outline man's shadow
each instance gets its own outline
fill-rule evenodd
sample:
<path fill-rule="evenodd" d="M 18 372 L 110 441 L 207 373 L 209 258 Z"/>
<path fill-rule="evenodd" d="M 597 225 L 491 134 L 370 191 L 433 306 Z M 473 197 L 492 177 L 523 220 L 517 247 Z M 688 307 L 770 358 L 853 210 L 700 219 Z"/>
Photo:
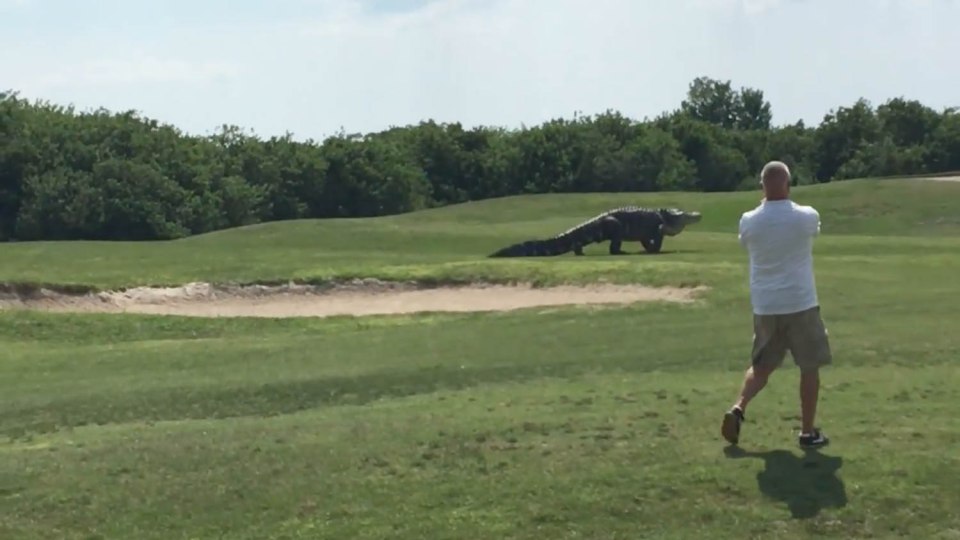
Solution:
<path fill-rule="evenodd" d="M 757 474 L 757 480 L 760 491 L 767 496 L 786 503 L 794 518 L 803 519 L 814 517 L 825 507 L 843 507 L 848 503 L 844 483 L 835 475 L 842 465 L 842 458 L 823 455 L 815 450 L 806 451 L 803 459 L 786 450 L 776 450 L 764 452 L 749 452 L 734 446 L 728 446 L 724 451 L 728 458 L 759 458 L 765 461 L 765 469 Z"/>

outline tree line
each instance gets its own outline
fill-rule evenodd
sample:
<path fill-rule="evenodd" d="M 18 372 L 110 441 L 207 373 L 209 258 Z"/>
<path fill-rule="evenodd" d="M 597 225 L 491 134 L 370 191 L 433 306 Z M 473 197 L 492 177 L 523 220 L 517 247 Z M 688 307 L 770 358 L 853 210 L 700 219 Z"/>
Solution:
<path fill-rule="evenodd" d="M 459 123 L 440 124 L 430 121 L 363 135 L 340 133 L 320 141 L 298 141 L 287 135 L 262 138 L 234 126 L 224 126 L 208 136 L 191 135 L 133 112 L 88 111 L 22 98 L 14 91 L 0 92 L 0 240 L 164 240 L 260 222 L 305 218 L 372 217 L 507 195 L 558 192 L 730 191 L 755 188 L 757 171 L 771 158 L 790 164 L 799 185 L 860 177 L 923 174 L 960 170 L 960 110 L 936 110 L 912 99 L 893 98 L 876 107 L 864 99 L 828 112 L 817 127 L 802 123 L 773 126 L 771 106 L 760 89 L 734 88 L 731 82 L 702 77 L 693 80 L 677 109 L 639 121 L 609 110 L 601 114 L 551 120 L 536 126 L 511 130 L 494 127 L 463 128 Z"/>

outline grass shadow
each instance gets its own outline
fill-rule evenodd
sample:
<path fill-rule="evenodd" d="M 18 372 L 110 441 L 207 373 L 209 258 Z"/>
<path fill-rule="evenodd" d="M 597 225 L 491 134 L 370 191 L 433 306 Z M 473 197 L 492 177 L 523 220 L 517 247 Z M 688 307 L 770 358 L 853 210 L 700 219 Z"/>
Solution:
<path fill-rule="evenodd" d="M 667 255 L 686 254 L 694 254 L 703 253 L 703 250 L 697 249 L 665 249 L 655 253 L 651 253 L 644 250 L 632 251 L 625 249 L 625 253 L 618 255 L 613 255 L 605 251 L 587 254 L 584 256 L 595 258 L 603 258 L 615 260 L 628 256 L 654 257 Z"/>
<path fill-rule="evenodd" d="M 357 376 L 335 376 L 310 379 L 221 387 L 160 388 L 136 392 L 72 397 L 38 406 L 0 411 L 0 435 L 15 439 L 76 427 L 129 422 L 175 421 L 193 419 L 233 418 L 247 416 L 272 416 L 292 413 L 324 406 L 349 405 L 363 405 L 379 400 L 421 395 L 443 390 L 461 390 L 484 384 L 526 380 L 542 377 L 562 377 L 586 371 L 582 365 L 560 363 L 528 366 L 498 365 L 472 369 L 456 367 L 427 367 L 413 370 L 376 372 Z"/>
<path fill-rule="evenodd" d="M 640 251 L 636 253 L 636 255 L 643 256 L 656 256 L 676 254 L 686 253 L 687 254 L 702 253 L 702 250 L 694 249 L 684 249 L 682 250 L 675 249 L 671 250 L 662 250 L 656 253 L 651 253 L 644 251 Z"/>
<path fill-rule="evenodd" d="M 764 460 L 765 469 L 757 474 L 757 481 L 760 491 L 766 496 L 786 503 L 794 519 L 806 519 L 814 517 L 824 508 L 843 508 L 848 502 L 844 483 L 836 474 L 842 465 L 842 458 L 824 455 L 815 450 L 806 451 L 804 458 L 786 450 L 775 450 L 763 452 L 750 452 L 731 446 L 724 450 L 727 457 L 735 459 L 748 458 L 758 458 Z"/>
<path fill-rule="evenodd" d="M 295 380 L 279 380 L 261 384 L 243 383 L 192 387 L 152 388 L 133 391 L 63 397 L 38 405 L 0 409 L 0 439 L 25 440 L 35 435 L 83 426 L 135 422 L 171 421 L 281 415 L 327 406 L 362 405 L 385 399 L 393 399 L 444 391 L 464 390 L 486 384 L 519 383 L 535 379 L 576 377 L 588 372 L 602 372 L 613 369 L 620 373 L 638 373 L 675 367 L 668 357 L 631 364 L 588 364 L 578 361 L 526 364 L 514 361 L 508 363 L 465 368 L 458 366 L 438 366 L 378 371 L 351 376 L 328 376 Z"/>

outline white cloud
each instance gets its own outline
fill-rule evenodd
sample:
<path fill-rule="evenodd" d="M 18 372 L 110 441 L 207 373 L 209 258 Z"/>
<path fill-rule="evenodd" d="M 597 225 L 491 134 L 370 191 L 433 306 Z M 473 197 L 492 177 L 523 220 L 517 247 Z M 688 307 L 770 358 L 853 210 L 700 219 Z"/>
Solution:
<path fill-rule="evenodd" d="M 24 12 L 27 7 L 32 7 L 36 2 L 36 0 L 0 0 L 0 16 L 4 17 Z"/>
<path fill-rule="evenodd" d="M 685 3 L 696 9 L 704 9 L 725 10 L 729 12 L 738 11 L 751 15 L 755 15 L 763 13 L 779 6 L 783 0 L 685 0 L 680 0 L 681 3 Z"/>
<path fill-rule="evenodd" d="M 96 86 L 113 88 L 146 83 L 176 83 L 183 84 L 207 82 L 216 80 L 235 79 L 242 73 L 239 67 L 230 63 L 193 61 L 173 58 L 161 58 L 148 55 L 139 55 L 122 58 L 92 59 L 64 66 L 56 70 L 39 76 L 26 84 L 39 88 Z"/>
<path fill-rule="evenodd" d="M 742 6 L 744 11 L 750 14 L 757 14 L 765 12 L 776 7 L 780 4 L 780 0 L 742 0 Z"/>
<path fill-rule="evenodd" d="M 292 130 L 297 136 L 318 138 L 337 130 L 370 131 L 427 119 L 515 127 L 581 111 L 589 115 L 611 108 L 638 119 L 678 107 L 690 80 L 701 75 L 733 80 L 734 85 L 761 88 L 773 104 L 775 122 L 818 121 L 829 108 L 850 103 L 862 95 L 876 101 L 903 94 L 937 106 L 956 104 L 953 90 L 960 81 L 952 51 L 960 50 L 960 40 L 950 21 L 960 16 L 958 3 L 911 0 L 888 0 L 867 11 L 857 3 L 821 0 L 439 0 L 408 12 L 376 13 L 357 0 L 299 0 L 311 10 L 282 22 L 252 16 L 198 26 L 148 25 L 142 34 L 128 29 L 124 22 L 138 19 L 135 12 L 98 22 L 96 33 L 80 22 L 68 29 L 31 32 L 22 42 L 5 42 L 0 67 L 8 85 L 26 95 L 89 107 L 134 108 L 192 131 L 203 132 L 223 123 L 239 124 L 266 135 Z"/>

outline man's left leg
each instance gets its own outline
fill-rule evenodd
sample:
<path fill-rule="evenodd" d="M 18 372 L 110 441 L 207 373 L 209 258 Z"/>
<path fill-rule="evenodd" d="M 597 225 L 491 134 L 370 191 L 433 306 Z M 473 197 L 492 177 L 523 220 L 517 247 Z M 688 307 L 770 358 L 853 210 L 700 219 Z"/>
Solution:
<path fill-rule="evenodd" d="M 778 363 L 764 362 L 751 365 L 746 372 L 740 394 L 738 400 L 733 407 L 745 411 L 748 404 L 766 385 L 770 376 L 780 364 Z"/>
<path fill-rule="evenodd" d="M 782 333 L 779 316 L 771 315 L 754 315 L 754 331 L 751 355 L 751 364 L 745 374 L 738 400 L 725 414 L 721 428 L 721 433 L 725 440 L 732 444 L 738 444 L 741 425 L 745 418 L 745 410 L 749 402 L 765 387 L 770 376 L 782 363 L 786 353 L 787 344 Z"/>

